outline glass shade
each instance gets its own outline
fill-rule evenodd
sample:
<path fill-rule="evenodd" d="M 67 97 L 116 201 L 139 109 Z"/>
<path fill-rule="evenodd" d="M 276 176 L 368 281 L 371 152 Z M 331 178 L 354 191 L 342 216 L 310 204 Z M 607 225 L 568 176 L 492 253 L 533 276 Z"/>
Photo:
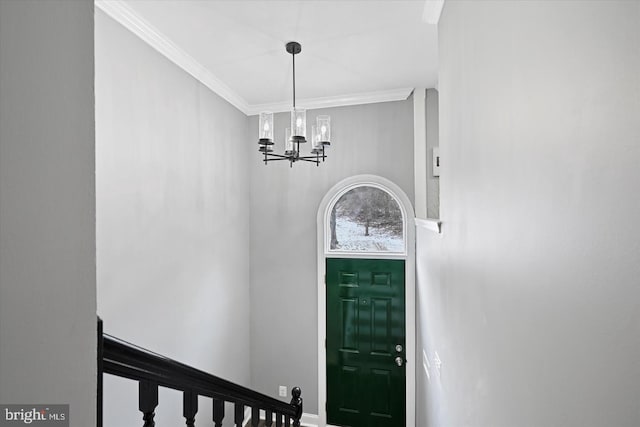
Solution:
<path fill-rule="evenodd" d="M 289 155 L 293 154 L 294 150 L 294 146 L 293 141 L 291 137 L 291 129 L 286 127 L 285 132 L 285 155 Z"/>
<path fill-rule="evenodd" d="M 316 124 L 319 137 L 322 144 L 328 145 L 331 140 L 331 129 L 330 116 L 325 115 L 321 115 L 316 117 Z"/>
<path fill-rule="evenodd" d="M 312 144 L 312 148 L 311 152 L 314 154 L 317 154 L 322 152 L 322 147 L 321 136 L 316 125 L 312 125 L 311 140 Z"/>
<path fill-rule="evenodd" d="M 259 118 L 259 143 L 262 145 L 273 144 L 273 136 L 274 130 L 273 117 L 273 113 L 269 112 L 261 112 Z"/>
<path fill-rule="evenodd" d="M 302 109 L 294 109 L 291 113 L 291 122 L 292 138 L 297 142 L 306 142 L 306 110 Z"/>

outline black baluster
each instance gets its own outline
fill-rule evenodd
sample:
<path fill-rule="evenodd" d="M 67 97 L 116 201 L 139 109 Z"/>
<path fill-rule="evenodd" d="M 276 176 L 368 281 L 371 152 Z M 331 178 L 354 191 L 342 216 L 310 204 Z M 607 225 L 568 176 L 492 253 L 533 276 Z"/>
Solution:
<path fill-rule="evenodd" d="M 278 413 L 276 413 L 276 427 L 282 427 L 282 414 Z"/>
<path fill-rule="evenodd" d="M 225 413 L 225 408 L 224 401 L 216 399 L 214 399 L 213 402 L 213 420 L 215 424 L 215 427 L 222 427 L 222 423 Z"/>
<path fill-rule="evenodd" d="M 185 418 L 187 427 L 195 427 L 195 416 L 198 410 L 198 396 L 196 392 L 190 391 L 183 391 L 183 415 Z"/>
<path fill-rule="evenodd" d="M 268 410 L 267 410 L 265 414 L 265 426 L 267 427 L 271 427 L 273 423 L 272 416 L 273 418 L 273 414 L 272 411 Z"/>
<path fill-rule="evenodd" d="M 252 407 L 251 423 L 252 427 L 258 427 L 260 419 L 260 409 L 257 407 Z"/>
<path fill-rule="evenodd" d="M 291 405 L 296 406 L 296 414 L 294 418 L 293 427 L 300 427 L 300 421 L 303 411 L 303 400 L 301 397 L 301 389 L 298 387 L 294 387 L 292 390 L 292 396 Z"/>
<path fill-rule="evenodd" d="M 144 422 L 143 427 L 155 427 L 154 419 L 155 415 L 154 411 L 158 404 L 158 384 L 148 381 L 139 381 L 139 409 L 143 414 L 143 418 Z"/>
<path fill-rule="evenodd" d="M 241 403 L 236 403 L 235 406 L 235 416 L 234 420 L 236 425 L 236 427 L 243 427 L 244 415 L 244 405 Z"/>

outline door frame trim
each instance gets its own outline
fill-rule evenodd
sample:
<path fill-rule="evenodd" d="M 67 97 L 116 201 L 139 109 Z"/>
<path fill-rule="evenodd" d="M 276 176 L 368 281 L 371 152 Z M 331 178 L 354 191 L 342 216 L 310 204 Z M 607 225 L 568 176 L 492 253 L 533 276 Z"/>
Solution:
<path fill-rule="evenodd" d="M 374 175 L 357 175 L 345 179 L 336 184 L 326 193 L 319 206 L 317 216 L 317 253 L 318 329 L 318 427 L 327 427 L 326 396 L 326 350 L 325 346 L 326 334 L 326 294 L 325 290 L 326 258 L 357 258 L 384 259 L 405 259 L 405 321 L 406 343 L 406 392 L 405 427 L 415 427 L 415 393 L 417 358 L 416 354 L 415 259 L 415 226 L 414 222 L 415 214 L 411 201 L 401 188 L 386 178 Z M 326 228 L 331 210 L 340 197 L 347 191 L 353 188 L 365 185 L 369 185 L 382 189 L 392 195 L 399 204 L 403 216 L 406 250 L 404 254 L 392 253 L 364 253 L 356 254 L 352 253 L 330 252 L 326 251 Z"/>

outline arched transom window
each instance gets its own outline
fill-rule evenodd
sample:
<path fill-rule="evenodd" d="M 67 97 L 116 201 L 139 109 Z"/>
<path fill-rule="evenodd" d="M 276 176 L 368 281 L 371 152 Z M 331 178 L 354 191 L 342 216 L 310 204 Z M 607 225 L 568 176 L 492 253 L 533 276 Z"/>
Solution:
<path fill-rule="evenodd" d="M 331 210 L 326 229 L 327 233 L 326 240 L 328 252 L 365 253 L 390 253 L 401 254 L 406 252 L 404 217 L 402 210 L 398 202 L 390 193 L 379 187 L 370 185 L 359 185 L 346 191 L 338 197 Z"/>

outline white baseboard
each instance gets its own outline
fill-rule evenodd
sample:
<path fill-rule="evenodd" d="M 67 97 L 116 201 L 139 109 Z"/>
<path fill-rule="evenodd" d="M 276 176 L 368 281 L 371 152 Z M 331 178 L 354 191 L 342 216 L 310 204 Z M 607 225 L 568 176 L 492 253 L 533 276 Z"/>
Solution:
<path fill-rule="evenodd" d="M 318 427 L 318 419 L 319 419 L 318 415 L 306 413 L 303 413 L 301 420 L 301 424 L 306 427 Z M 245 413 L 245 417 L 243 423 L 244 426 L 248 426 L 251 418 L 251 408 L 246 408 Z M 264 411 L 260 410 L 260 419 L 264 419 L 265 416 Z"/>
<path fill-rule="evenodd" d="M 303 413 L 302 417 L 301 418 L 301 424 L 306 427 L 317 427 L 318 425 L 319 416 L 315 414 Z"/>

